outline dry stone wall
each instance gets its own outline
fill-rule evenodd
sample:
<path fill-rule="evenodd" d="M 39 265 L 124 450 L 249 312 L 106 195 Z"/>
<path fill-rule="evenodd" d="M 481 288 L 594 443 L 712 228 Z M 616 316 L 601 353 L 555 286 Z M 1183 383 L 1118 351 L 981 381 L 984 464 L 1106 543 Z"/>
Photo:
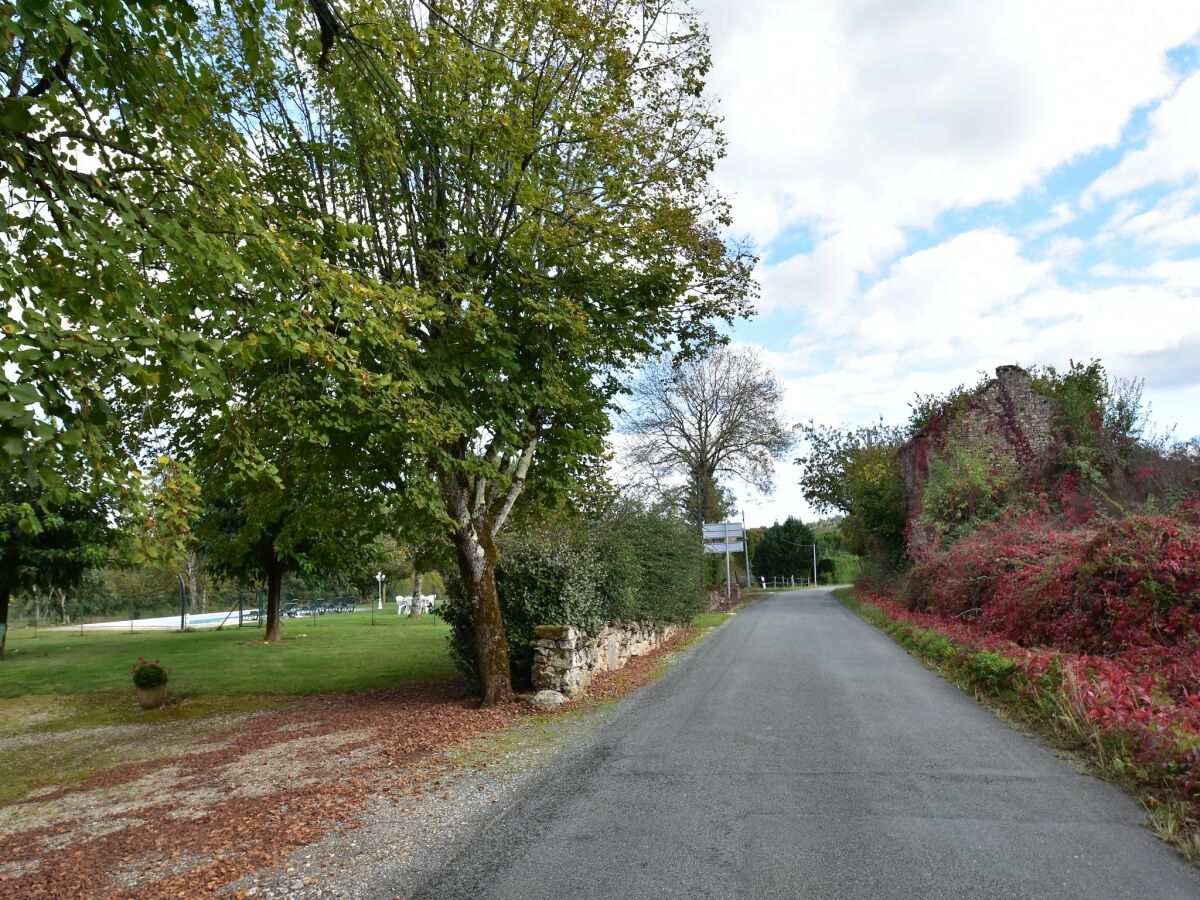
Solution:
<path fill-rule="evenodd" d="M 590 636 L 571 626 L 545 625 L 536 627 L 533 648 L 532 682 L 536 691 L 555 691 L 567 698 L 575 698 L 584 693 L 597 672 L 622 668 L 630 658 L 648 653 L 666 640 L 675 630 L 674 626 L 643 623 L 618 624 L 605 627 L 597 636 Z"/>

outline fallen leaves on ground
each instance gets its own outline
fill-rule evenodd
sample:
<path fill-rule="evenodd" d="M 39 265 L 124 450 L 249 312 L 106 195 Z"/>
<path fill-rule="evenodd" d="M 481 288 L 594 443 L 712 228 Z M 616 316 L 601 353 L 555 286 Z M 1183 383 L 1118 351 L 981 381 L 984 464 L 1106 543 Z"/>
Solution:
<path fill-rule="evenodd" d="M 334 830 L 357 827 L 356 817 L 370 799 L 382 795 L 417 800 L 445 798 L 437 755 L 534 712 L 523 702 L 485 709 L 466 697 L 459 681 L 345 695 L 328 695 L 297 700 L 281 710 L 258 714 L 208 738 L 183 755 L 135 762 L 104 771 L 72 787 L 42 792 L 0 810 L 0 898 L 189 898 L 217 893 L 244 876 L 276 864 Z M 624 668 L 597 674 L 588 695 L 600 699 L 617 699 L 652 680 L 663 657 L 686 646 L 699 632 L 685 627 L 650 654 L 631 658 Z"/>
<path fill-rule="evenodd" d="M 485 709 L 463 696 L 462 683 L 442 683 L 347 695 L 300 699 L 282 711 L 264 713 L 219 734 L 183 756 L 133 763 L 103 772 L 78 785 L 38 795 L 0 811 L 0 897 L 111 897 L 168 898 L 213 893 L 237 878 L 271 864 L 338 827 L 348 826 L 368 799 L 381 793 L 421 792 L 431 756 L 491 731 L 528 712 L 520 704 Z"/>

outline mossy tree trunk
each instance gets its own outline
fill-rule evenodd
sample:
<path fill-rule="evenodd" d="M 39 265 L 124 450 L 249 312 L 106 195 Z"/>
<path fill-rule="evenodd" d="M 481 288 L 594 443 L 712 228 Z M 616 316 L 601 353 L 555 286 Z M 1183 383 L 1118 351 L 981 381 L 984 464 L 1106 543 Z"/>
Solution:
<path fill-rule="evenodd" d="M 460 574 L 472 606 L 472 619 L 483 705 L 488 706 L 509 702 L 513 699 L 507 643 L 496 582 L 495 571 L 497 551 L 490 527 L 476 528 L 472 522 L 455 529 L 454 541 Z"/>

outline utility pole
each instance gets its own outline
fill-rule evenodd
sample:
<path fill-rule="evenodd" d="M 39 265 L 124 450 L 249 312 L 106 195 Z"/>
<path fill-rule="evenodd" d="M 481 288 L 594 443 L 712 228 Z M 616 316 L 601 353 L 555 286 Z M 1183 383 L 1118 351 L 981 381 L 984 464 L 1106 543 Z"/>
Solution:
<path fill-rule="evenodd" d="M 792 546 L 802 547 L 810 547 L 812 550 L 812 585 L 816 587 L 817 581 L 817 546 L 815 543 L 811 545 L 804 545 L 792 544 Z"/>

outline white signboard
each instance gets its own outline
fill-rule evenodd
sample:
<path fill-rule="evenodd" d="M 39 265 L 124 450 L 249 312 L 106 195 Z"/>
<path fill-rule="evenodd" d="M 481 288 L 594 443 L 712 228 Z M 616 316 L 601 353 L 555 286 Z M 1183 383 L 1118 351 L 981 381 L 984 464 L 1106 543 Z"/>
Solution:
<path fill-rule="evenodd" d="M 728 522 L 726 523 L 704 523 L 703 528 L 703 537 L 705 541 L 743 538 L 743 527 L 741 522 Z"/>
<path fill-rule="evenodd" d="M 710 553 L 724 553 L 728 552 L 733 553 L 743 552 L 744 548 L 743 541 L 736 541 L 713 543 L 705 543 L 705 552 Z"/>

